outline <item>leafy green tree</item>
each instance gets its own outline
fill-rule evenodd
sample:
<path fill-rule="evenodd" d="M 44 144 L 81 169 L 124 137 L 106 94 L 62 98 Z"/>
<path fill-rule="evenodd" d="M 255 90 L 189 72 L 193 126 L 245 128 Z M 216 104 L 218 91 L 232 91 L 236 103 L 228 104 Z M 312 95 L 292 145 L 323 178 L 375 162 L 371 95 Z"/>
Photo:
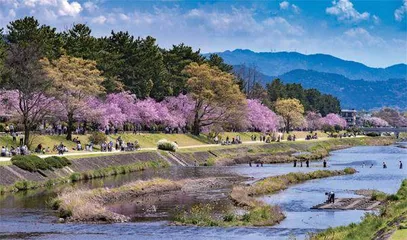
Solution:
<path fill-rule="evenodd" d="M 285 86 L 280 79 L 276 79 L 272 81 L 271 84 L 267 84 L 266 86 L 270 102 L 276 102 L 278 99 L 287 97 L 286 90 Z"/>
<path fill-rule="evenodd" d="M 72 28 L 66 31 L 62 34 L 63 38 L 63 47 L 66 51 L 66 54 L 71 56 L 80 58 L 87 59 L 95 60 L 96 57 L 97 43 L 96 39 L 91 35 L 91 29 L 87 25 L 83 24 L 74 24 Z"/>
<path fill-rule="evenodd" d="M 47 77 L 42 65 L 40 62 L 41 54 L 41 47 L 34 44 L 26 44 L 22 45 L 16 44 L 11 44 L 8 49 L 6 58 L 5 59 L 5 67 L 7 70 L 8 78 L 6 83 L 1 86 L 16 92 L 14 96 L 16 100 L 12 107 L 16 111 L 20 121 L 24 128 L 24 141 L 25 145 L 30 146 L 30 131 L 38 124 L 48 115 L 52 112 L 52 103 L 53 99 L 47 98 L 46 95 L 51 85 L 51 80 Z"/>
<path fill-rule="evenodd" d="M 303 115 L 304 113 L 304 108 L 300 101 L 297 99 L 280 99 L 276 101 L 275 105 L 275 109 L 278 114 L 283 118 L 285 126 L 285 129 L 287 133 L 294 127 L 296 127 L 300 126 L 304 119 Z"/>
<path fill-rule="evenodd" d="M 180 93 L 187 94 L 187 86 L 186 84 L 188 77 L 185 73 L 182 72 L 186 66 L 193 62 L 200 64 L 202 64 L 205 60 L 200 53 L 200 51 L 194 51 L 191 46 L 187 46 L 182 43 L 178 45 L 173 45 L 171 49 L 167 50 L 162 50 L 163 54 L 163 59 L 164 65 L 166 70 L 169 75 L 167 80 L 171 89 L 173 95 L 177 97 Z"/>
<path fill-rule="evenodd" d="M 206 60 L 206 64 L 207 63 L 212 67 L 217 67 L 222 71 L 226 72 L 230 72 L 233 70 L 233 66 L 230 65 L 225 63 L 222 57 L 221 57 L 217 54 L 210 54 L 209 59 Z"/>
<path fill-rule="evenodd" d="M 341 109 L 340 106 L 340 102 L 337 98 L 332 96 L 332 95 L 323 94 L 319 99 L 318 103 L 317 103 L 316 107 L 323 117 L 329 114 L 330 113 L 340 113 Z"/>
<path fill-rule="evenodd" d="M 51 90 L 54 96 L 59 100 L 68 120 L 68 130 L 66 140 L 72 140 L 72 136 L 73 126 L 78 114 L 82 113 L 84 110 L 85 102 L 88 98 L 97 96 L 103 93 L 104 89 L 101 84 L 103 80 L 100 72 L 96 67 L 96 62 L 94 61 L 62 55 L 60 58 L 51 62 L 44 60 L 44 68 L 47 72 L 47 76 L 53 80 Z"/>
<path fill-rule="evenodd" d="M 46 57 L 50 59 L 54 59 L 58 58 L 61 54 L 62 48 L 62 39 L 61 34 L 56 33 L 56 29 L 46 25 L 40 25 L 38 21 L 33 17 L 25 17 L 25 18 L 16 20 L 12 22 L 11 21 L 7 27 L 8 29 L 8 35 L 6 36 L 8 44 L 17 44 L 22 47 L 26 47 L 31 45 L 35 45 L 39 47 L 40 55 L 42 57 Z"/>
<path fill-rule="evenodd" d="M 4 67 L 6 55 L 7 47 L 4 37 L 3 28 L 0 28 L 0 84 L 4 83 L 5 73 L 5 69 Z"/>
<path fill-rule="evenodd" d="M 200 65 L 196 63 L 192 63 L 186 67 L 184 71 L 189 77 L 188 82 L 189 92 L 195 104 L 194 108 L 193 135 L 199 135 L 202 128 L 210 126 L 224 126 L 230 123 L 237 123 L 245 109 L 246 105 L 245 96 L 241 92 L 237 84 L 235 84 L 233 75 L 222 71 L 217 68 L 210 67 L 208 64 L 204 64 Z"/>
<path fill-rule="evenodd" d="M 104 51 L 97 58 L 99 69 L 103 71 L 106 77 L 110 79 L 119 79 L 123 84 L 125 89 L 130 91 L 140 98 L 153 97 L 161 100 L 164 96 L 171 95 L 171 89 L 167 81 L 167 75 L 164 67 L 162 54 L 160 49 L 157 45 L 155 39 L 149 36 L 144 39 L 140 38 L 136 39 L 127 32 L 112 32 L 110 37 L 101 39 L 99 43 L 103 47 Z"/>

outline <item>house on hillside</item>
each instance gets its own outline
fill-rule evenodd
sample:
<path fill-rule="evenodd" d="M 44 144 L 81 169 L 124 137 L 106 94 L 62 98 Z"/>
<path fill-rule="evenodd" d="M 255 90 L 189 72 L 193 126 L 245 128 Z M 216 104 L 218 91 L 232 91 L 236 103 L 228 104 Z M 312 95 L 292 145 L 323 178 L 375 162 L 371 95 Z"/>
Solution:
<path fill-rule="evenodd" d="M 357 123 L 357 111 L 353 109 L 351 110 L 343 109 L 342 111 L 341 109 L 341 114 L 340 114 L 342 118 L 343 118 L 347 121 L 347 125 L 351 127 L 351 126 L 355 126 Z"/>

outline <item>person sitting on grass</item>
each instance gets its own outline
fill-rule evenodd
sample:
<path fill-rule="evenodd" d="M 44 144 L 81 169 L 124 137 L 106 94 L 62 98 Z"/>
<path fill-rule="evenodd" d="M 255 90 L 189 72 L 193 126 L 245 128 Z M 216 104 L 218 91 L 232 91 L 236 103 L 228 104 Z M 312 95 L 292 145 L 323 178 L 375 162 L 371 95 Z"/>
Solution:
<path fill-rule="evenodd" d="M 35 150 L 35 153 L 41 153 L 42 149 L 42 144 L 40 144 L 42 143 L 38 144 Z"/>
<path fill-rule="evenodd" d="M 6 157 L 6 150 L 4 146 L 2 146 L 1 151 L 1 157 Z"/>
<path fill-rule="evenodd" d="M 17 153 L 16 149 L 12 146 L 11 147 L 10 153 L 12 157 L 13 156 L 17 155 Z"/>

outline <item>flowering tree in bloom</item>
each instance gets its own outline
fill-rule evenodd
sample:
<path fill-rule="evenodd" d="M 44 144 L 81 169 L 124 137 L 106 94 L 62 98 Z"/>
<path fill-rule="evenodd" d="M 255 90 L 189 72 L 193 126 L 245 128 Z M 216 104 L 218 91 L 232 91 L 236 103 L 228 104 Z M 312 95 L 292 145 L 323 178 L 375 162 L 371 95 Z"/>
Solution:
<path fill-rule="evenodd" d="M 159 105 L 155 100 L 151 98 L 148 98 L 144 100 L 140 100 L 135 103 L 135 109 L 136 113 L 134 117 L 134 123 L 136 123 L 147 126 L 150 126 L 158 121 L 160 115 L 162 116 L 165 114 L 159 114 Z"/>
<path fill-rule="evenodd" d="M 276 114 L 267 107 L 260 102 L 259 100 L 249 99 L 247 101 L 247 120 L 249 127 L 249 128 L 257 130 L 264 132 L 272 131 L 276 131 L 279 127 L 279 120 Z"/>
<path fill-rule="evenodd" d="M 47 74 L 47 77 L 52 79 L 52 86 L 51 91 L 55 97 L 58 99 L 65 112 L 68 125 L 67 130 L 67 140 L 72 140 L 72 134 L 74 122 L 77 121 L 82 112 L 86 111 L 86 102 L 89 97 L 96 96 L 103 93 L 104 89 L 101 84 L 105 80 L 101 76 L 101 72 L 97 69 L 95 61 L 86 60 L 64 55 L 58 59 L 51 62 L 47 60 L 43 60 L 43 66 Z"/>
<path fill-rule="evenodd" d="M 407 117 L 403 116 L 400 112 L 395 109 L 389 108 L 384 108 L 379 111 L 372 114 L 373 117 L 377 117 L 382 119 L 386 121 L 390 125 L 394 127 L 400 127 L 407 126 Z"/>
<path fill-rule="evenodd" d="M 371 117 L 365 116 L 367 117 L 362 117 L 361 121 L 362 121 L 364 126 L 380 127 L 384 127 L 389 126 L 388 122 L 380 118 L 376 117 Z"/>
<path fill-rule="evenodd" d="M 306 126 L 308 130 L 313 131 L 317 130 L 322 128 L 322 124 L 321 120 L 322 118 L 321 114 L 310 111 L 311 112 L 308 112 L 305 118 L 306 122 Z"/>
<path fill-rule="evenodd" d="M 166 97 L 162 103 L 161 101 L 162 107 L 168 109 L 169 115 L 168 114 L 167 124 L 172 127 L 183 127 L 191 123 L 193 119 L 194 102 L 193 102 L 192 98 L 186 95 L 180 94 L 179 96 L 175 97 Z"/>
<path fill-rule="evenodd" d="M 17 90 L 10 90 L 6 91 L 0 91 L 0 116 L 7 116 L 21 123 L 26 124 L 31 128 L 39 124 L 46 118 L 51 116 L 55 116 L 59 115 L 59 103 L 52 97 L 48 97 L 42 94 L 33 94 L 31 98 L 23 100 L 22 94 Z M 27 137 L 25 144 L 30 145 L 29 139 Z M 25 110 L 29 107 L 29 111 Z"/>
<path fill-rule="evenodd" d="M 338 114 L 330 113 L 325 117 L 321 118 L 321 120 L 322 126 L 327 127 L 338 127 L 342 129 L 346 127 L 347 125 L 347 123 L 345 119 L 341 118 Z"/>

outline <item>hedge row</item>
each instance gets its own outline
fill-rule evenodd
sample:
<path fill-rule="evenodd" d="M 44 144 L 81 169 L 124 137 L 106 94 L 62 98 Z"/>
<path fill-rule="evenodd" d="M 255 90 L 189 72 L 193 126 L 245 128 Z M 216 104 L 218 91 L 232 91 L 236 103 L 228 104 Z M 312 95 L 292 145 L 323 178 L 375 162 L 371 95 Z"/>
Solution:
<path fill-rule="evenodd" d="M 54 156 L 43 159 L 35 155 L 19 155 L 17 156 L 13 156 L 11 160 L 12 164 L 22 169 L 27 171 L 34 172 L 40 170 L 51 170 L 65 167 L 66 166 L 71 165 L 71 163 L 67 158 Z"/>

